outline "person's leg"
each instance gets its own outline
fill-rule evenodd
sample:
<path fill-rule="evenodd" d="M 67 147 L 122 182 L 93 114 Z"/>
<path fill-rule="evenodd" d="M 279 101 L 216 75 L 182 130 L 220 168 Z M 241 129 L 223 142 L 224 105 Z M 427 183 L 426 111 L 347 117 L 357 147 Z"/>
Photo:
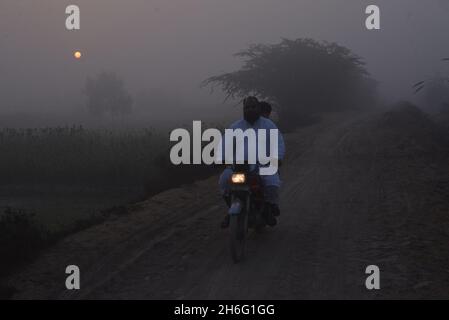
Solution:
<path fill-rule="evenodd" d="M 269 226 L 275 226 L 277 223 L 276 216 L 279 216 L 279 187 L 277 186 L 265 186 L 264 189 L 265 206 L 264 215 L 266 222 Z"/>
<path fill-rule="evenodd" d="M 232 174 L 232 170 L 228 168 L 224 170 L 219 179 L 219 184 L 222 195 L 228 207 L 230 207 L 231 201 L 229 193 L 230 183 L 230 179 Z M 227 228 L 228 227 L 230 222 L 230 218 L 228 213 L 227 212 L 221 224 L 222 229 L 223 228 Z"/>
<path fill-rule="evenodd" d="M 270 203 L 273 204 L 278 205 L 279 203 L 279 187 L 277 186 L 264 186 L 264 193 L 265 201 Z"/>
<path fill-rule="evenodd" d="M 219 179 L 219 185 L 222 195 L 227 195 L 229 192 L 230 185 L 230 181 L 232 174 L 232 169 L 228 168 L 226 168 L 220 176 Z"/>
<path fill-rule="evenodd" d="M 273 211 L 273 215 L 275 216 L 279 216 L 280 215 L 279 204 L 279 189 L 281 189 L 277 186 L 268 186 L 264 187 L 264 192 L 265 200 L 271 207 Z"/>

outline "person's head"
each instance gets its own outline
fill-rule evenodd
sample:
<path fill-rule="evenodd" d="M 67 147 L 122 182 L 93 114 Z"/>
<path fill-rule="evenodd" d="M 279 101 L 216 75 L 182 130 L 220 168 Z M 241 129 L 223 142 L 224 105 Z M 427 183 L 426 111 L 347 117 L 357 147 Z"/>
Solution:
<path fill-rule="evenodd" d="M 250 123 L 252 124 L 260 118 L 261 112 L 260 108 L 260 104 L 257 98 L 252 96 L 248 97 L 243 100 L 243 109 L 244 119 Z"/>
<path fill-rule="evenodd" d="M 271 113 L 272 111 L 272 107 L 270 103 L 264 101 L 260 102 L 261 114 L 261 116 L 262 116 L 266 118 L 270 118 Z"/>

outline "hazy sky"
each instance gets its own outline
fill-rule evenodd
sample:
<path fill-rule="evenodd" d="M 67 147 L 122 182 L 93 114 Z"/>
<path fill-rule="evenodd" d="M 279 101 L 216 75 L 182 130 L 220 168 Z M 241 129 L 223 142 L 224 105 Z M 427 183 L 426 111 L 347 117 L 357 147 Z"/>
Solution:
<path fill-rule="evenodd" d="M 445 66 L 440 58 L 449 57 L 449 0 L 443 0 L 186 0 L 0 0 L 0 110 L 44 110 L 50 108 L 65 108 L 81 97 L 80 91 L 87 76 L 94 75 L 102 70 L 112 70 L 123 76 L 132 93 L 156 89 L 164 90 L 191 101 L 221 101 L 221 97 L 209 96 L 209 90 L 199 89 L 199 83 L 207 77 L 225 71 L 231 71 L 239 67 L 240 61 L 231 55 L 253 43 L 277 43 L 283 37 L 290 38 L 309 37 L 319 40 L 333 41 L 346 46 L 365 59 L 373 76 L 380 81 L 383 95 L 395 99 L 406 98 L 411 94 L 410 86 L 421 78 L 432 75 Z M 369 4 L 377 4 L 381 10 L 381 31 L 369 31 L 364 28 L 365 8 Z M 65 6 L 76 3 L 81 8 L 81 31 L 67 31 L 65 27 Z M 73 59 L 72 54 L 77 48 L 85 54 L 80 62 Z"/>

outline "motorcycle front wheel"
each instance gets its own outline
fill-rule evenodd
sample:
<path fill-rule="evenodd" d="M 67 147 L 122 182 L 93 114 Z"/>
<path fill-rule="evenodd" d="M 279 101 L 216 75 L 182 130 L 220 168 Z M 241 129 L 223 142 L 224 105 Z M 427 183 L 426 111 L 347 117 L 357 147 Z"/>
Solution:
<path fill-rule="evenodd" d="M 245 254 L 245 250 L 247 231 L 247 215 L 245 211 L 240 214 L 236 215 L 232 215 L 230 218 L 230 235 L 231 233 L 230 241 L 231 255 L 235 264 L 243 260 Z"/>

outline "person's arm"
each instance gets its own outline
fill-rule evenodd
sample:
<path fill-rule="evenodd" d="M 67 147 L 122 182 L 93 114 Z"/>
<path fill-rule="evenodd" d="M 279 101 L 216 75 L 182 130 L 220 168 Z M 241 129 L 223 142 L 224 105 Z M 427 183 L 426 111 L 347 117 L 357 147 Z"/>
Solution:
<path fill-rule="evenodd" d="M 285 144 L 282 133 L 281 132 L 276 125 L 271 120 L 267 119 L 268 127 L 270 129 L 276 129 L 278 133 L 278 156 L 279 164 L 280 166 L 283 159 L 284 159 L 286 150 L 285 149 Z"/>
<path fill-rule="evenodd" d="M 279 165 L 281 165 L 281 163 L 283 160 L 284 159 L 286 150 L 285 149 L 285 145 L 282 133 L 278 129 L 278 149 L 279 161 Z"/>

